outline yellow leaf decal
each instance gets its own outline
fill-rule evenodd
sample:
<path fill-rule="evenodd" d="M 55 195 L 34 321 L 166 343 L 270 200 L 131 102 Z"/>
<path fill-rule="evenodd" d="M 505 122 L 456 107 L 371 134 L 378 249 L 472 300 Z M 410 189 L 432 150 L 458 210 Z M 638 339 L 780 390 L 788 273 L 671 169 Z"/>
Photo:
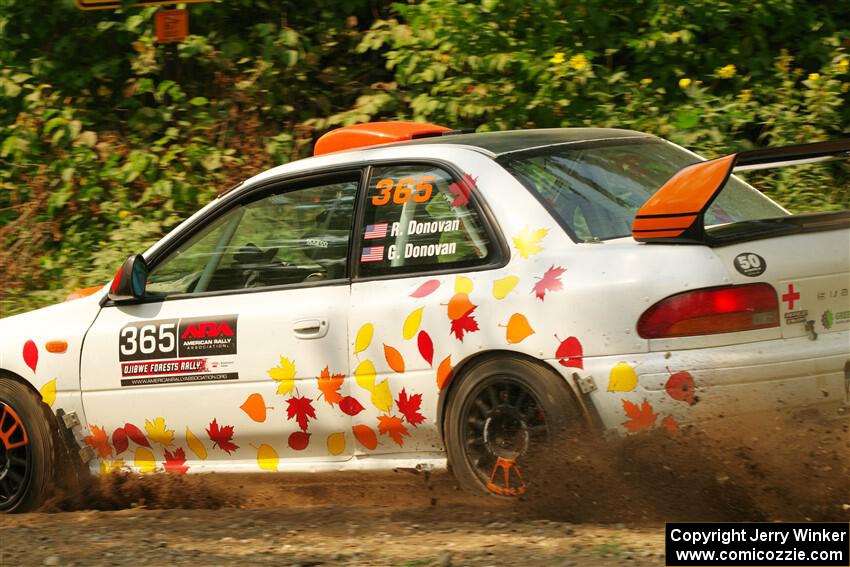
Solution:
<path fill-rule="evenodd" d="M 403 327 L 403 336 L 405 340 L 408 340 L 415 336 L 420 327 L 424 307 L 420 307 L 409 314 L 405 320 Z"/>
<path fill-rule="evenodd" d="M 544 249 L 538 244 L 548 233 L 549 229 L 543 228 L 532 231 L 526 226 L 519 234 L 513 237 L 514 246 L 523 258 L 527 259 L 532 255 L 539 253 Z"/>
<path fill-rule="evenodd" d="M 273 367 L 267 371 L 269 375 L 274 381 L 278 382 L 278 387 L 275 393 L 283 395 L 289 394 L 293 391 L 296 372 L 295 361 L 290 361 L 287 357 L 280 356 L 280 362 L 279 366 Z"/>
<path fill-rule="evenodd" d="M 384 380 L 375 386 L 371 394 L 371 401 L 376 408 L 383 412 L 389 412 L 392 406 L 393 400 L 387 380 Z"/>
<path fill-rule="evenodd" d="M 43 385 L 39 392 L 40 392 L 43 402 L 47 405 L 52 408 L 55 402 L 56 398 L 56 379 L 53 379 Z"/>
<path fill-rule="evenodd" d="M 145 429 L 150 440 L 165 446 L 170 446 L 173 444 L 174 434 L 174 430 L 167 429 L 165 421 L 163 417 L 156 417 L 153 422 L 145 419 Z"/>
<path fill-rule="evenodd" d="M 519 343 L 535 332 L 525 316 L 519 313 L 516 313 L 511 316 L 506 328 L 506 341 L 511 344 Z"/>
<path fill-rule="evenodd" d="M 507 277 L 494 281 L 492 293 L 494 297 L 498 300 L 504 299 L 516 286 L 521 279 L 517 276 L 507 276 Z"/>
<path fill-rule="evenodd" d="M 611 369 L 609 377 L 608 391 L 627 392 L 634 390 L 638 383 L 638 378 L 634 368 L 625 362 L 620 362 Z"/>
<path fill-rule="evenodd" d="M 99 473 L 101 476 L 109 474 L 114 471 L 118 471 L 122 470 L 125 466 L 124 460 L 120 459 L 112 460 L 112 461 L 104 459 L 100 461 L 99 469 Z"/>
<path fill-rule="evenodd" d="M 357 384 L 361 387 L 371 392 L 375 388 L 376 372 L 374 364 L 369 360 L 365 360 L 359 364 L 354 373 Z"/>
<path fill-rule="evenodd" d="M 196 456 L 201 460 L 206 460 L 207 456 L 207 452 L 206 448 L 203 444 L 192 432 L 187 426 L 186 428 L 186 437 L 187 445 Z"/>
<path fill-rule="evenodd" d="M 370 323 L 365 323 L 358 331 L 355 342 L 354 354 L 357 354 L 367 349 L 371 343 L 374 331 L 374 326 Z"/>
<path fill-rule="evenodd" d="M 257 459 L 259 468 L 263 470 L 273 471 L 277 471 L 279 462 L 279 458 L 277 453 L 274 448 L 266 444 L 261 444 L 258 449 Z"/>
<path fill-rule="evenodd" d="M 467 294 L 471 293 L 473 289 L 474 283 L 471 279 L 463 276 L 457 276 L 455 280 L 455 293 L 463 293 Z"/>
<path fill-rule="evenodd" d="M 403 373 L 405 370 L 405 363 L 402 356 L 398 350 L 391 346 L 384 344 L 384 354 L 388 364 L 392 370 L 398 373 Z"/>
<path fill-rule="evenodd" d="M 140 473 L 149 473 L 154 471 L 156 467 L 156 463 L 154 455 L 151 450 L 145 447 L 140 447 L 136 449 L 134 456 L 134 463 Z"/>
<path fill-rule="evenodd" d="M 328 450 L 331 455 L 338 455 L 343 453 L 345 449 L 345 437 L 344 432 L 337 432 L 329 435 L 327 439 L 327 446 Z"/>

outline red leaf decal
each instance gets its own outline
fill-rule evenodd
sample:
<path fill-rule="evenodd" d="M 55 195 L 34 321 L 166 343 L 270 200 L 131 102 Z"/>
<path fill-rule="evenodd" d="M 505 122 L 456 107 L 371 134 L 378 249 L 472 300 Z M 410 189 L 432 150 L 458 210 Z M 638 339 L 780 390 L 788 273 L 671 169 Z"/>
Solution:
<path fill-rule="evenodd" d="M 123 428 L 119 427 L 113 433 L 112 438 L 112 442 L 115 449 L 116 454 L 121 454 L 127 449 L 129 445 L 128 436 L 126 432 Z"/>
<path fill-rule="evenodd" d="M 683 401 L 693 406 L 699 399 L 695 396 L 695 383 L 693 378 L 689 372 L 683 371 L 672 373 L 665 384 L 665 388 L 668 394 L 674 399 L 679 401 Z"/>
<path fill-rule="evenodd" d="M 431 366 L 433 366 L 433 362 L 434 348 L 432 340 L 427 332 L 423 330 L 418 333 L 417 340 L 418 349 L 423 359 Z"/>
<path fill-rule="evenodd" d="M 130 440 L 131 440 L 138 445 L 150 448 L 151 446 L 143 432 L 139 428 L 134 425 L 126 422 L 123 428 Z"/>
<path fill-rule="evenodd" d="M 448 189 L 455 197 L 451 204 L 452 207 L 464 206 L 468 204 L 471 195 L 476 186 L 477 179 L 466 173 L 461 179 L 449 185 Z"/>
<path fill-rule="evenodd" d="M 311 403 L 311 399 L 304 397 L 296 397 L 294 396 L 287 399 L 288 408 L 287 409 L 287 416 L 289 420 L 295 418 L 299 426 L 303 431 L 307 430 L 309 418 L 316 419 L 315 410 Z"/>
<path fill-rule="evenodd" d="M 417 298 L 422 298 L 428 296 L 440 287 L 441 283 L 439 280 L 433 279 L 425 282 L 421 285 L 413 292 L 409 295 L 412 297 Z"/>
<path fill-rule="evenodd" d="M 409 433 L 405 427 L 401 418 L 394 416 L 380 415 L 378 418 L 379 422 L 378 429 L 381 434 L 390 436 L 394 442 L 400 446 L 403 446 L 404 441 L 403 436 L 409 436 Z"/>
<path fill-rule="evenodd" d="M 164 451 L 164 456 L 165 460 L 164 465 L 165 472 L 176 474 L 185 474 L 188 470 L 189 467 L 184 465 L 186 460 L 184 450 L 181 448 L 177 448 L 173 453 L 167 450 Z"/>
<path fill-rule="evenodd" d="M 558 359 L 560 364 L 566 367 L 573 367 L 583 369 L 583 348 L 579 340 L 576 337 L 572 336 L 560 342 L 555 354 Z M 556 334 L 555 338 L 560 341 Z"/>
<path fill-rule="evenodd" d="M 472 314 L 478 306 L 474 306 L 459 318 L 451 322 L 451 332 L 455 335 L 458 340 L 463 341 L 464 334 L 467 332 L 474 332 L 479 330 L 478 324 Z"/>
<path fill-rule="evenodd" d="M 347 415 L 351 416 L 355 416 L 359 414 L 364 408 L 360 402 L 355 398 L 351 396 L 346 396 L 340 400 L 339 404 L 339 408 Z"/>
<path fill-rule="evenodd" d="M 396 402 L 398 409 L 403 415 L 405 420 L 411 425 L 415 426 L 425 421 L 424 417 L 419 411 L 422 399 L 422 394 L 415 394 L 408 397 L 403 387 Z"/>
<path fill-rule="evenodd" d="M 680 432 L 678 424 L 673 417 L 669 415 L 663 418 L 660 425 L 665 429 L 671 434 L 676 434 Z"/>
<path fill-rule="evenodd" d="M 24 345 L 22 354 L 25 364 L 35 373 L 39 357 L 37 345 L 31 340 L 27 340 Z"/>
<path fill-rule="evenodd" d="M 300 451 L 306 449 L 309 444 L 310 434 L 304 431 L 296 431 L 289 435 L 288 442 L 289 447 L 296 451 Z"/>
<path fill-rule="evenodd" d="M 213 419 L 209 427 L 206 431 L 211 441 L 221 449 L 229 454 L 239 448 L 239 446 L 231 442 L 234 432 L 234 426 L 227 426 L 219 427 L 216 419 Z"/>
<path fill-rule="evenodd" d="M 557 291 L 562 289 L 561 275 L 566 271 L 566 268 L 558 267 L 552 265 L 544 274 L 540 280 L 533 287 L 532 292 L 542 301 L 545 297 L 546 291 Z"/>

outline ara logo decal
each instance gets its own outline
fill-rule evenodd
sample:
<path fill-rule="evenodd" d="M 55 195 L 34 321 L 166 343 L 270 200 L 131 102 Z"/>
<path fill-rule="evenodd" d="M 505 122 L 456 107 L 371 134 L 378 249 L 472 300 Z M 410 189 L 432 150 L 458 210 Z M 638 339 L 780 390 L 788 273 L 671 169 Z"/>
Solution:
<path fill-rule="evenodd" d="M 757 277 L 764 273 L 766 269 L 766 261 L 760 255 L 749 252 L 745 252 L 736 256 L 734 260 L 734 266 L 737 271 L 743 275 L 749 277 Z"/>
<path fill-rule="evenodd" d="M 231 337 L 235 334 L 226 321 L 219 322 L 211 321 L 205 321 L 189 325 L 181 335 L 181 339 L 195 339 L 224 336 Z"/>
<path fill-rule="evenodd" d="M 237 354 L 237 315 L 227 315 L 225 316 L 181 319 L 179 329 L 179 351 L 182 356 L 208 356 Z"/>

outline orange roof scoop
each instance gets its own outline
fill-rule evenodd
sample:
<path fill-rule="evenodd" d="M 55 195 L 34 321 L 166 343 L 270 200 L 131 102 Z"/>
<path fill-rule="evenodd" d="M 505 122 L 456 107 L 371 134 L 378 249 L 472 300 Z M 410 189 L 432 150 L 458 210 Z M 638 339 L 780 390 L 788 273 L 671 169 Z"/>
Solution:
<path fill-rule="evenodd" d="M 398 121 L 357 124 L 335 129 L 321 136 L 314 146 L 314 156 L 351 149 L 410 140 L 422 137 L 438 136 L 445 132 L 450 132 L 451 128 L 425 123 Z"/>

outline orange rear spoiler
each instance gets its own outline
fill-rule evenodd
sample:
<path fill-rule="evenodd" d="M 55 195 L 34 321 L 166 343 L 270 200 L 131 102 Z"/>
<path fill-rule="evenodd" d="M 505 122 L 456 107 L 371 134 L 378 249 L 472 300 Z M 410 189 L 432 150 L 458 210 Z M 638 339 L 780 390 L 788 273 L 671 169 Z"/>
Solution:
<path fill-rule="evenodd" d="M 632 226 L 632 233 L 635 241 L 651 243 L 675 243 L 706 244 L 707 240 L 704 224 L 704 215 L 724 186 L 733 172 L 818 162 L 850 157 L 850 140 L 838 140 L 742 152 L 707 161 L 695 163 L 680 170 L 672 177 L 639 209 Z"/>

